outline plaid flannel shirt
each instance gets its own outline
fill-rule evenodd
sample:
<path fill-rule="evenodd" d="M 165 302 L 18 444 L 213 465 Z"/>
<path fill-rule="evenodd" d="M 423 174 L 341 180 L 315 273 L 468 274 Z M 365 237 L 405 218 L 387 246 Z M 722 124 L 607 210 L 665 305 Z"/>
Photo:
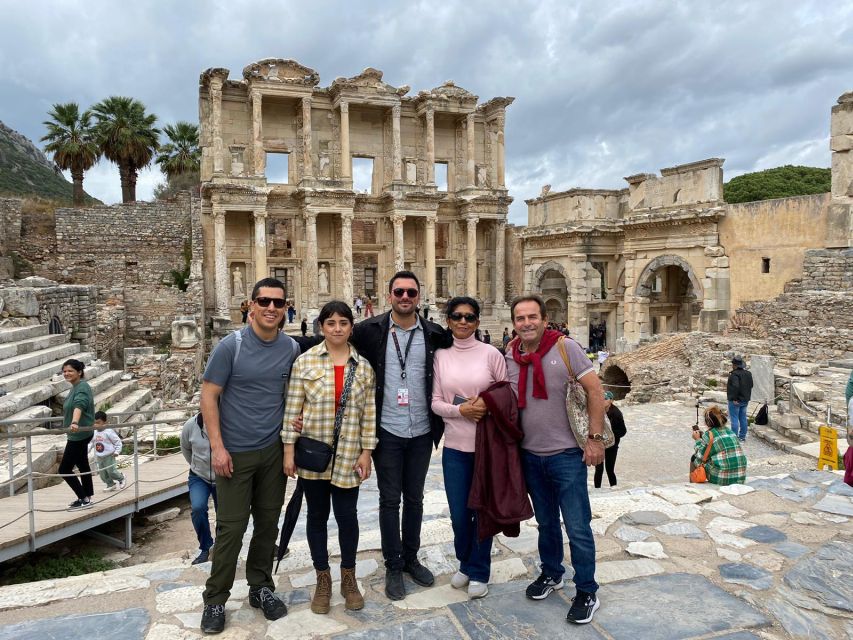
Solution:
<path fill-rule="evenodd" d="M 747 457 L 743 452 L 737 437 L 729 428 L 715 428 L 711 430 L 714 439 L 709 457 L 705 467 L 709 482 L 719 485 L 742 484 L 746 479 Z M 695 448 L 693 460 L 696 465 L 701 464 L 709 439 L 707 430 L 695 443 Z"/>
<path fill-rule="evenodd" d="M 284 444 L 294 444 L 301 435 L 292 429 L 291 423 L 298 415 L 303 414 L 303 426 L 302 435 L 333 445 L 335 405 L 334 365 L 329 355 L 324 341 L 298 357 L 292 369 L 281 436 Z M 361 479 L 353 468 L 363 449 L 374 450 L 376 445 L 375 375 L 368 361 L 357 353 L 354 347 L 350 346 L 350 359 L 358 363 L 343 418 L 334 465 L 334 476 L 331 462 L 326 472 L 313 472 L 298 468 L 298 475 L 304 479 L 315 480 L 322 479 L 331 480 L 333 485 L 343 488 L 351 488 L 359 486 Z"/>

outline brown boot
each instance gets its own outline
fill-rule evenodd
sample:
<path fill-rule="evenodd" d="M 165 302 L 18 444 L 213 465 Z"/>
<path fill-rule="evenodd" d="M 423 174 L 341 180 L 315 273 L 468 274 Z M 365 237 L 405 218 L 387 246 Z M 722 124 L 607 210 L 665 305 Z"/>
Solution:
<path fill-rule="evenodd" d="M 345 599 L 345 608 L 348 610 L 361 610 L 364 606 L 364 599 L 358 588 L 355 573 L 355 568 L 341 568 L 341 594 Z"/>
<path fill-rule="evenodd" d="M 312 612 L 316 614 L 325 614 L 329 612 L 332 589 L 332 580 L 330 570 L 328 569 L 324 571 L 317 571 L 317 582 L 314 595 L 310 607 Z"/>

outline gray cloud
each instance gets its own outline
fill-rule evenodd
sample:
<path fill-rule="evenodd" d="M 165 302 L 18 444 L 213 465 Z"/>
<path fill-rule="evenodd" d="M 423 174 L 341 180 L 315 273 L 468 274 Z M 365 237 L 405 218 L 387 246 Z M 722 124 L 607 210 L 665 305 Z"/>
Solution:
<path fill-rule="evenodd" d="M 663 0 L 565 3 L 554 0 L 496 3 L 483 0 L 407 3 L 318 1 L 307 3 L 145 1 L 120 5 L 106 1 L 40 1 L 4 5 L 0 65 L 4 89 L 0 109 L 1 120 L 36 141 L 43 133 L 42 123 L 52 102 L 75 100 L 86 106 L 113 93 L 138 97 L 164 122 L 197 119 L 197 75 L 208 66 L 226 66 L 238 78 L 244 65 L 264 57 L 290 57 L 318 70 L 324 85 L 372 65 L 383 70 L 387 81 L 425 90 L 450 78 L 485 99 L 497 95 L 517 96 L 507 118 L 507 168 L 510 193 L 516 198 L 510 220 L 522 224 L 527 217 L 523 200 L 537 195 L 541 185 L 623 188 L 622 176 L 713 156 L 726 157 L 726 176 L 791 162 L 828 166 L 829 109 L 839 94 L 853 87 L 853 5 L 846 3 L 775 1 L 672 2 Z M 120 198 L 117 170 L 104 162 L 87 175 L 89 190 L 109 203 Z M 140 177 L 139 195 L 147 198 L 160 176 L 155 169 Z"/>

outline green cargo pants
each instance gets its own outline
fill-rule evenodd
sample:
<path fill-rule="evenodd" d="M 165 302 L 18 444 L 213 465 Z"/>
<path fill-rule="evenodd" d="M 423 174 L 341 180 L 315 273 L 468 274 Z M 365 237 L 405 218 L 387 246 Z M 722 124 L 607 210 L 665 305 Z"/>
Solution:
<path fill-rule="evenodd" d="M 238 558 L 250 513 L 253 519 L 253 532 L 245 565 L 246 580 L 251 587 L 267 586 L 274 591 L 272 572 L 274 548 L 278 531 L 278 523 L 284 499 L 286 478 L 283 472 L 283 447 L 279 441 L 263 449 L 231 454 L 234 469 L 231 479 L 216 475 L 216 485 L 218 501 L 216 521 L 216 536 L 211 573 L 203 594 L 204 604 L 224 604 L 228 600 L 235 576 Z"/>

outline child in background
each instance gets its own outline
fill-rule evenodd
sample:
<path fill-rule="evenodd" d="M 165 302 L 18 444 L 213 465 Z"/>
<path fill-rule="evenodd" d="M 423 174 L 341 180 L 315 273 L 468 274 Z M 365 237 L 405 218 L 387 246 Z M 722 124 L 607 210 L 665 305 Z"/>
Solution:
<path fill-rule="evenodd" d="M 101 479 L 107 485 L 103 492 L 115 491 L 116 487 L 122 490 L 125 486 L 125 476 L 118 471 L 116 464 L 116 455 L 121 451 L 122 443 L 117 434 L 110 428 L 105 428 L 107 417 L 103 411 L 97 411 L 95 415 L 94 425 L 96 429 L 94 436 L 89 446 L 89 451 L 94 450 L 97 468 Z"/>

